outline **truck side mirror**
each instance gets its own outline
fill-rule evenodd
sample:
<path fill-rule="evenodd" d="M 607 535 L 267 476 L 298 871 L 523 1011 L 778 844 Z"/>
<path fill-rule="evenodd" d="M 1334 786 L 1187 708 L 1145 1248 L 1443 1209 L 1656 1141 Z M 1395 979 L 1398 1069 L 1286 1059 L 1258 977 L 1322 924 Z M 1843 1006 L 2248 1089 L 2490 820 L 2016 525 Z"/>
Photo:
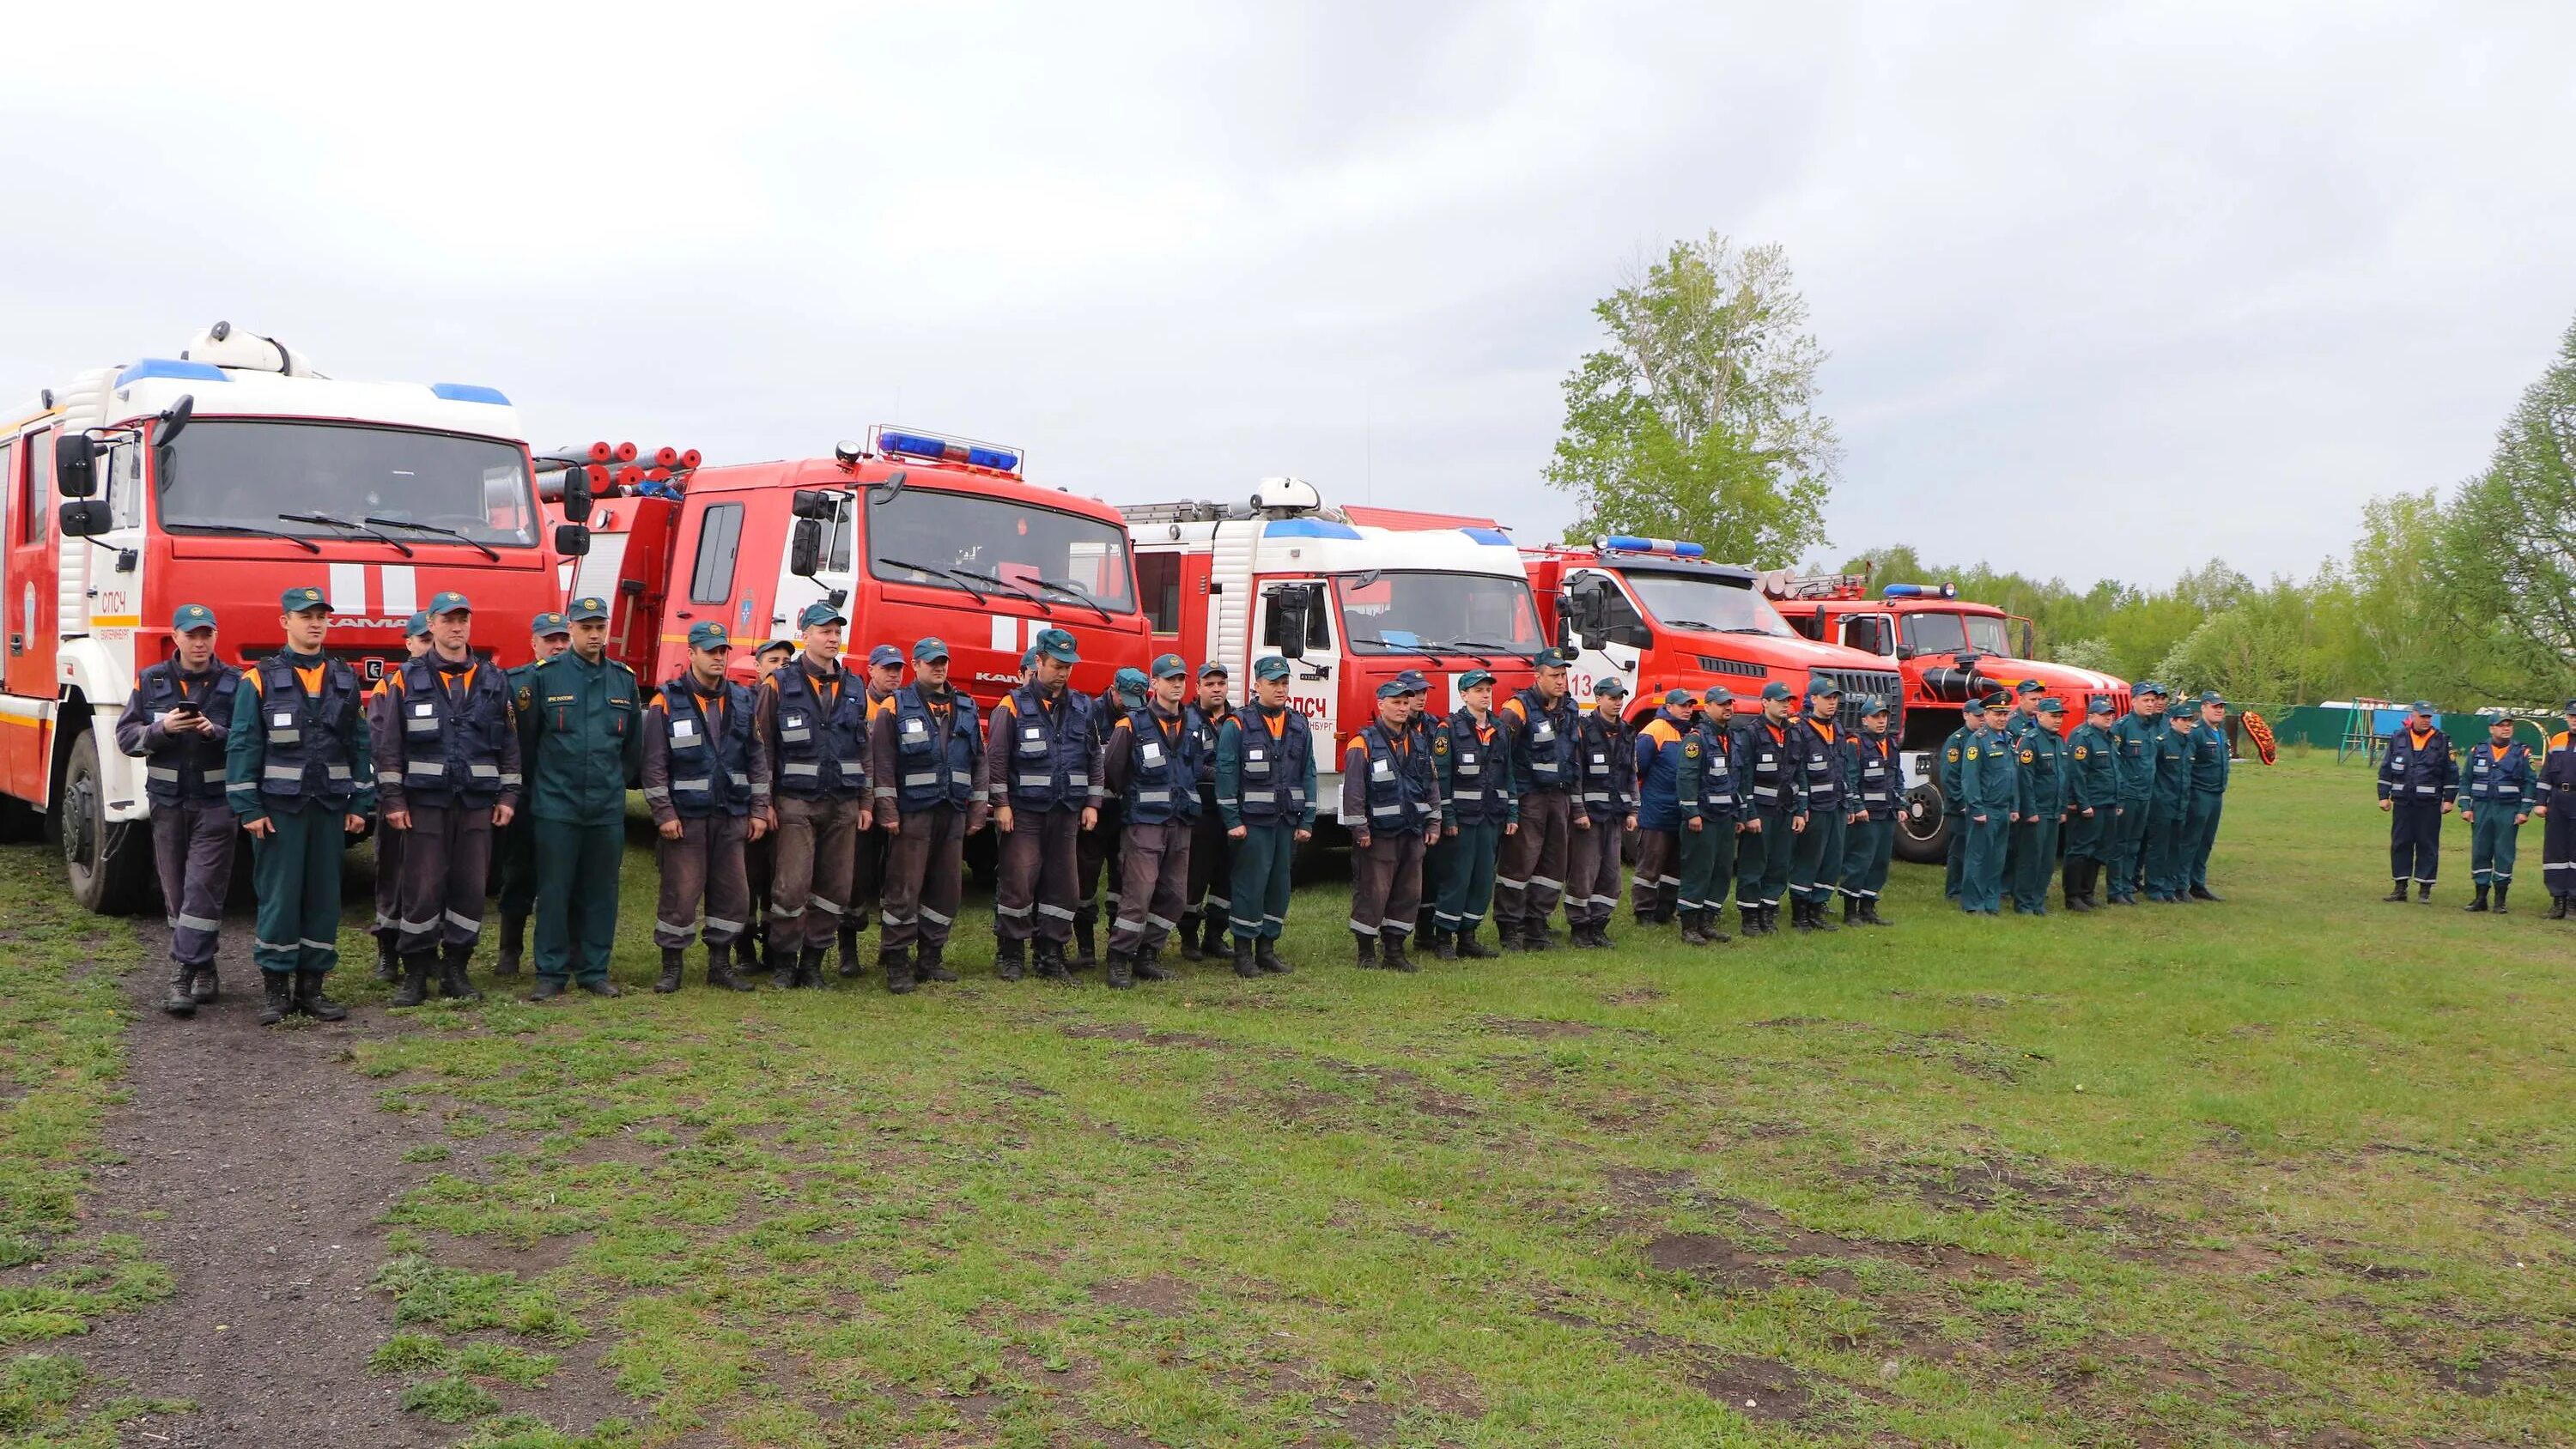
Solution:
<path fill-rule="evenodd" d="M 1316 585 L 1288 585 L 1278 588 L 1272 595 L 1271 611 L 1278 622 L 1280 656 L 1291 661 L 1302 660 L 1306 651 L 1306 642 L 1320 591 Z"/>
<path fill-rule="evenodd" d="M 1584 577 L 1576 581 L 1565 593 L 1560 616 L 1570 617 L 1572 630 L 1584 648 L 1594 647 L 1606 630 L 1608 582 L 1597 577 Z"/>
<path fill-rule="evenodd" d="M 112 507 L 106 500 L 87 499 L 60 504 L 60 529 L 62 536 L 69 538 L 86 538 L 105 533 L 113 527 Z"/>
<path fill-rule="evenodd" d="M 793 575 L 811 579 L 820 570 L 823 546 L 823 523 L 814 517 L 798 517 L 792 526 L 789 567 Z"/>
<path fill-rule="evenodd" d="M 84 499 L 92 497 L 97 491 L 96 466 L 97 448 L 93 439 L 83 433 L 66 431 L 56 439 L 55 467 L 58 492 L 65 498 Z"/>
<path fill-rule="evenodd" d="M 590 549 L 591 537 L 590 532 L 584 524 L 567 522 L 557 526 L 554 533 L 554 546 L 557 554 L 567 557 L 585 557 Z"/>
<path fill-rule="evenodd" d="M 2036 659 L 2035 640 L 2035 624 L 2029 620 L 2023 620 L 2021 624 L 2020 649 L 2020 657 L 2027 659 Z"/>
<path fill-rule="evenodd" d="M 562 509 L 565 517 L 575 524 L 585 523 L 592 511 L 591 473 L 588 466 L 577 464 L 565 468 L 563 474 Z"/>
<path fill-rule="evenodd" d="M 1858 651 L 1882 656 L 1889 652 L 1882 619 L 1873 615 L 1854 616 L 1846 621 L 1843 642 L 1845 646 Z"/>
<path fill-rule="evenodd" d="M 193 395 L 183 395 L 159 416 L 159 425 L 155 439 L 158 446 L 170 446 L 188 425 L 193 415 Z"/>

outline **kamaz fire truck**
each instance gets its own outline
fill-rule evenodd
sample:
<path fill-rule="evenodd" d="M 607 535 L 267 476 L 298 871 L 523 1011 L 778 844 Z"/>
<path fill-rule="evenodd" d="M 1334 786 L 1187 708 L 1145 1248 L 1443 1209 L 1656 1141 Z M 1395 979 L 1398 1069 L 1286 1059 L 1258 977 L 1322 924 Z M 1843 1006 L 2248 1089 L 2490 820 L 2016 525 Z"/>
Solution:
<path fill-rule="evenodd" d="M 882 425 L 824 458 L 710 467 L 667 448 L 647 459 L 628 447 L 559 451 L 542 458 L 545 505 L 569 518 L 577 498 L 587 503 L 591 550 L 570 572 L 565 596 L 599 596 L 611 601 L 611 652 L 655 685 L 686 668 L 686 632 L 699 621 L 721 621 L 736 648 L 733 672 L 749 677 L 758 643 L 797 632 L 793 622 L 807 605 L 829 598 L 848 615 L 844 652 L 862 659 L 872 646 L 938 635 L 952 650 L 952 681 L 988 707 L 1020 683 L 1020 656 L 1038 632 L 1051 626 L 1072 632 L 1082 655 L 1072 687 L 1097 694 L 1120 667 L 1146 667 L 1151 654 L 1121 515 L 1107 504 L 1027 483 L 1020 450 Z"/>
<path fill-rule="evenodd" d="M 1797 576 L 1782 572 L 1763 575 L 1762 586 L 1788 622 L 1804 635 L 1879 656 L 1902 671 L 1907 711 L 1899 734 L 1907 784 L 1907 811 L 1899 817 L 1896 851 L 1904 859 L 1925 864 L 1942 859 L 1950 839 L 1933 760 L 1943 741 L 1959 726 L 1963 704 L 1972 697 L 2035 679 L 2066 706 L 2060 727 L 2067 732 L 2084 722 L 2088 695 L 2109 694 L 2120 714 L 2129 708 L 2129 684 L 2112 675 L 2028 658 L 2037 648 L 2032 623 L 1989 605 L 1959 599 L 1954 585 L 1890 584 L 1872 599 L 1869 574 Z"/>
<path fill-rule="evenodd" d="M 171 655 L 170 617 L 181 602 L 207 603 L 218 615 L 220 656 L 240 664 L 282 648 L 279 594 L 300 583 L 323 587 L 334 611 L 328 647 L 371 680 L 400 657 L 405 619 L 443 589 L 468 594 L 478 614 L 478 634 L 508 664 L 525 655 L 528 620 L 556 602 L 558 556 L 583 546 L 577 524 L 550 538 L 532 489 L 532 461 L 508 398 L 487 386 L 346 381 L 323 376 L 290 347 L 217 323 L 177 354 L 83 372 L 0 422 L 0 554 L 5 560 L 6 677 L 0 677 L 0 785 L 22 830 L 42 813 L 58 831 L 76 899 L 102 913 L 141 911 L 155 898 L 143 763 L 115 749 L 111 729 L 139 670 Z"/>
<path fill-rule="evenodd" d="M 1308 716 L 1318 742 L 1319 787 L 1328 819 L 1339 788 L 1339 743 L 1374 717 L 1377 687 L 1404 670 L 1420 670 L 1433 686 L 1429 704 L 1444 713 L 1457 707 L 1456 679 L 1472 667 L 1495 674 L 1497 703 L 1531 682 L 1534 654 L 1552 644 L 1510 538 L 1492 527 L 1390 528 L 1352 521 L 1352 514 L 1327 507 L 1315 487 L 1295 478 L 1270 478 L 1238 505 L 1198 500 L 1124 507 L 1155 643 L 1196 663 L 1221 660 L 1230 670 L 1230 692 L 1239 704 L 1249 695 L 1253 659 L 1275 653 L 1291 660 L 1290 702 Z"/>

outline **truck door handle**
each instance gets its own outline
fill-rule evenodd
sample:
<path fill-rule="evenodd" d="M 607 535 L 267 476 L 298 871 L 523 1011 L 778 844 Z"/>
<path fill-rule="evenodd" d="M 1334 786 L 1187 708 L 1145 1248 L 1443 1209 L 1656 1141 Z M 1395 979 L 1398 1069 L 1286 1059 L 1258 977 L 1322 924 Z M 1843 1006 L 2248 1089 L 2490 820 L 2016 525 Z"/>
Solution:
<path fill-rule="evenodd" d="M 1311 680 L 1329 679 L 1331 672 L 1331 666 L 1326 665 L 1307 666 L 1307 672 L 1301 677 Z"/>
<path fill-rule="evenodd" d="M 25 649 L 25 635 L 21 633 L 12 633 L 9 637 L 9 646 L 11 654 L 16 655 L 23 654 Z"/>

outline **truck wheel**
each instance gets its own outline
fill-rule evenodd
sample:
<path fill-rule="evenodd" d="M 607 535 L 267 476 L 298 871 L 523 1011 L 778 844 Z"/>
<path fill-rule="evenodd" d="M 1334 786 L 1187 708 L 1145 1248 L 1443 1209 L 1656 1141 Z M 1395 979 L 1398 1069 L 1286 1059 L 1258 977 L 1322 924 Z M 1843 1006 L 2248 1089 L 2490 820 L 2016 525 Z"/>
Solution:
<path fill-rule="evenodd" d="M 71 745 L 58 812 L 60 838 L 72 895 L 81 905 L 100 915 L 131 915 L 144 909 L 157 887 L 154 877 L 150 828 L 147 822 L 107 823 L 104 818 L 104 802 L 95 731 L 83 730 Z"/>
<path fill-rule="evenodd" d="M 1945 861 L 1952 830 L 1946 814 L 1944 797 L 1937 783 L 1926 781 L 1907 793 L 1904 810 L 1896 817 L 1896 833 L 1893 852 L 1899 859 L 1918 864 L 1939 864 Z"/>

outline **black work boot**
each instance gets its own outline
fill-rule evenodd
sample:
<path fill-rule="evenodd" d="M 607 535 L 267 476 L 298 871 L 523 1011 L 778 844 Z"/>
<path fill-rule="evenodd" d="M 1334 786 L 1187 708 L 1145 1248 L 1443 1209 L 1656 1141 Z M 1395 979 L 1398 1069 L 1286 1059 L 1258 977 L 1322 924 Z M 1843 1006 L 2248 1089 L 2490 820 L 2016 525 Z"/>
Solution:
<path fill-rule="evenodd" d="M 189 989 L 192 1000 L 199 1005 L 210 1004 L 217 1000 L 219 990 L 218 969 L 212 962 L 194 969 L 194 978 Z"/>
<path fill-rule="evenodd" d="M 1070 970 L 1090 970 L 1099 964 L 1096 948 L 1096 916 L 1088 914 L 1077 915 L 1072 927 L 1075 950 L 1073 957 L 1067 964 Z"/>
<path fill-rule="evenodd" d="M 1138 979 L 1159 982 L 1173 979 L 1174 973 L 1160 965 L 1160 946 L 1142 948 L 1135 956 L 1133 966 L 1134 973 Z"/>
<path fill-rule="evenodd" d="M 1700 947 L 1710 944 L 1702 926 L 1702 913 L 1695 911 L 1681 911 L 1679 915 L 1680 928 L 1679 939 L 1681 944 L 1693 947 Z"/>
<path fill-rule="evenodd" d="M 2507 903 L 2510 887 L 2510 881 L 2497 881 L 2494 886 L 2494 900 L 2493 913 L 2500 915 L 2507 913 Z"/>
<path fill-rule="evenodd" d="M 2403 903 L 2408 899 L 2407 890 L 2408 883 L 2406 879 L 2400 878 L 2395 881 L 2391 893 L 2381 898 L 2383 903 Z"/>
<path fill-rule="evenodd" d="M 1453 961 L 1459 958 L 1456 934 L 1435 927 L 1430 936 L 1432 953 L 1436 959 L 1444 961 Z"/>
<path fill-rule="evenodd" d="M 1607 920 L 1594 923 L 1591 929 L 1592 943 L 1595 949 L 1615 949 L 1616 942 L 1607 934 Z"/>
<path fill-rule="evenodd" d="M 295 973 L 295 988 L 294 1003 L 297 1010 L 320 1021 L 333 1022 L 345 1019 L 348 1014 L 346 1007 L 328 998 L 324 993 L 325 972 L 300 970 Z"/>
<path fill-rule="evenodd" d="M 2216 903 L 2222 900 L 2204 884 L 2196 884 L 2189 887 L 2188 894 L 2192 900 Z"/>
<path fill-rule="evenodd" d="M 838 957 L 837 975 L 843 979 L 854 979 L 863 974 L 858 953 L 858 933 L 853 929 L 843 929 L 837 935 Z"/>
<path fill-rule="evenodd" d="M 1072 979 L 1062 943 L 1042 940 L 1037 945 L 1036 972 L 1040 978 L 1061 983 L 1070 983 Z"/>
<path fill-rule="evenodd" d="M 1551 949 L 1552 942 L 1546 918 L 1542 917 L 1526 921 L 1523 927 L 1522 950 L 1532 953 L 1543 953 Z"/>
<path fill-rule="evenodd" d="M 401 985 L 388 1002 L 390 1007 L 403 1008 L 420 1006 L 427 1000 L 432 988 L 432 977 L 437 968 L 436 956 L 431 951 L 405 955 L 402 959 Z"/>
<path fill-rule="evenodd" d="M 771 969 L 771 984 L 776 989 L 783 990 L 792 989 L 797 985 L 795 963 L 797 953 L 792 950 L 782 950 L 773 944 L 768 953 L 768 963 Z"/>
<path fill-rule="evenodd" d="M 1756 905 L 1739 904 L 1739 933 L 1748 940 L 1762 935 L 1760 924 L 1760 908 Z"/>
<path fill-rule="evenodd" d="M 1456 952 L 1460 959 L 1478 960 L 1495 958 L 1499 954 L 1495 949 L 1484 946 L 1477 936 L 1477 925 L 1473 922 L 1464 922 L 1455 934 Z"/>
<path fill-rule="evenodd" d="M 1128 989 L 1134 985 L 1133 965 L 1134 961 L 1133 953 L 1120 951 L 1114 948 L 1107 953 L 1105 985 L 1113 989 Z"/>
<path fill-rule="evenodd" d="M 1855 924 L 1859 919 L 1860 902 L 1858 897 L 1846 895 L 1841 901 L 1841 924 L 1846 926 Z"/>
<path fill-rule="evenodd" d="M 501 927 L 501 937 L 493 973 L 500 977 L 516 976 L 520 970 L 525 946 L 528 918 L 525 914 L 503 912 Z"/>
<path fill-rule="evenodd" d="M 1839 932 L 1841 925 L 1829 917 L 1829 901 L 1820 899 L 1810 902 L 1810 918 L 1814 929 L 1823 932 Z M 1846 919 L 1848 919 L 1849 905 L 1846 900 Z"/>
<path fill-rule="evenodd" d="M 820 989 L 823 984 L 822 974 L 826 957 L 826 952 L 822 948 L 808 947 L 799 952 L 791 984 L 797 988 Z"/>
<path fill-rule="evenodd" d="M 1258 977 L 1261 973 L 1254 960 L 1254 947 L 1251 938 L 1237 936 L 1233 942 L 1233 972 L 1240 979 L 1252 979 Z"/>
<path fill-rule="evenodd" d="M 294 1009 L 292 972 L 263 970 L 264 1004 L 258 1018 L 261 1025 L 277 1025 Z"/>
<path fill-rule="evenodd" d="M 471 984 L 469 967 L 473 943 L 451 943 L 445 946 L 442 957 L 441 994 L 448 999 L 469 1001 L 480 1000 L 483 994 Z"/>
<path fill-rule="evenodd" d="M 658 994 L 671 994 L 681 989 L 684 966 L 684 948 L 666 946 L 661 949 L 661 971 L 651 990 Z"/>
<path fill-rule="evenodd" d="M 401 974 L 398 957 L 396 933 L 390 930 L 380 930 L 375 933 L 377 944 L 375 979 L 382 982 L 392 982 L 398 980 Z"/>
<path fill-rule="evenodd" d="M 1255 953 L 1255 964 L 1263 974 L 1284 975 L 1293 973 L 1290 965 L 1276 955 L 1274 940 L 1264 936 L 1257 941 Z"/>
<path fill-rule="evenodd" d="M 878 954 L 878 965 L 884 980 L 886 989 L 891 994 L 909 994 L 916 989 L 916 980 L 910 952 L 906 947 L 881 945 Z"/>
<path fill-rule="evenodd" d="M 2466 913 L 2486 913 L 2489 909 L 2489 887 L 2481 884 L 2474 887 L 2474 899 L 2463 908 Z"/>
<path fill-rule="evenodd" d="M 1704 908 L 1700 913 L 1701 932 L 1709 945 L 1720 945 L 1728 943 L 1733 939 L 1722 931 L 1723 907 Z"/>
<path fill-rule="evenodd" d="M 1183 913 L 1178 928 L 1179 951 L 1185 961 L 1196 962 L 1203 959 L 1204 954 L 1200 944 L 1199 929 L 1200 913 L 1193 911 Z"/>
<path fill-rule="evenodd" d="M 2563 920 L 2569 917 L 2571 897 L 2564 894 L 2555 894 L 2552 898 L 2554 904 L 2544 919 L 2555 920 Z"/>
<path fill-rule="evenodd" d="M 2428 904 L 2433 891 L 2433 883 L 2428 881 L 2418 883 L 2418 889 L 2417 904 Z"/>
<path fill-rule="evenodd" d="M 1794 931 L 1807 932 L 1815 929 L 1809 902 L 1793 896 L 1790 901 L 1791 917 L 1791 926 Z"/>
<path fill-rule="evenodd" d="M 552 1000 L 562 995 L 567 988 L 565 980 L 540 975 L 527 1000 L 533 1003 L 540 1003 Z"/>
<path fill-rule="evenodd" d="M 961 979 L 956 973 L 944 966 L 944 943 L 923 942 L 917 945 L 914 971 L 916 980 L 923 983 L 956 983 Z"/>
<path fill-rule="evenodd" d="M 1874 897 L 1864 898 L 1861 911 L 1861 919 L 1864 924 L 1874 927 L 1891 927 L 1894 923 L 1883 917 L 1878 911 L 1878 899 Z M 2083 909 L 2092 909 L 2088 900 Z"/>
<path fill-rule="evenodd" d="M 1360 969 L 1377 969 L 1379 965 L 1378 950 L 1378 939 L 1375 935 L 1358 932 L 1354 930 L 1355 952 L 1354 965 Z"/>
<path fill-rule="evenodd" d="M 1407 973 L 1419 972 L 1418 964 L 1406 953 L 1406 935 L 1402 931 L 1382 936 L 1381 943 L 1382 960 L 1385 969 Z"/>
<path fill-rule="evenodd" d="M 1022 940 L 999 940 L 996 944 L 996 974 L 999 979 L 1008 982 L 1015 982 L 1023 979 L 1025 972 L 1026 942 Z"/>
<path fill-rule="evenodd" d="M 732 945 L 710 943 L 707 948 L 708 952 L 706 983 L 709 987 L 739 992 L 748 992 L 756 989 L 752 982 L 737 974 L 731 961 Z"/>
<path fill-rule="evenodd" d="M 768 929 L 766 921 L 755 918 L 749 923 L 737 943 L 736 963 L 739 970 L 745 973 L 754 973 L 767 969 L 765 960 Z"/>
<path fill-rule="evenodd" d="M 196 969 L 184 964 L 178 964 L 175 968 L 169 997 L 162 1008 L 170 1015 L 182 1018 L 193 1017 L 197 1004 L 193 989 Z"/>

